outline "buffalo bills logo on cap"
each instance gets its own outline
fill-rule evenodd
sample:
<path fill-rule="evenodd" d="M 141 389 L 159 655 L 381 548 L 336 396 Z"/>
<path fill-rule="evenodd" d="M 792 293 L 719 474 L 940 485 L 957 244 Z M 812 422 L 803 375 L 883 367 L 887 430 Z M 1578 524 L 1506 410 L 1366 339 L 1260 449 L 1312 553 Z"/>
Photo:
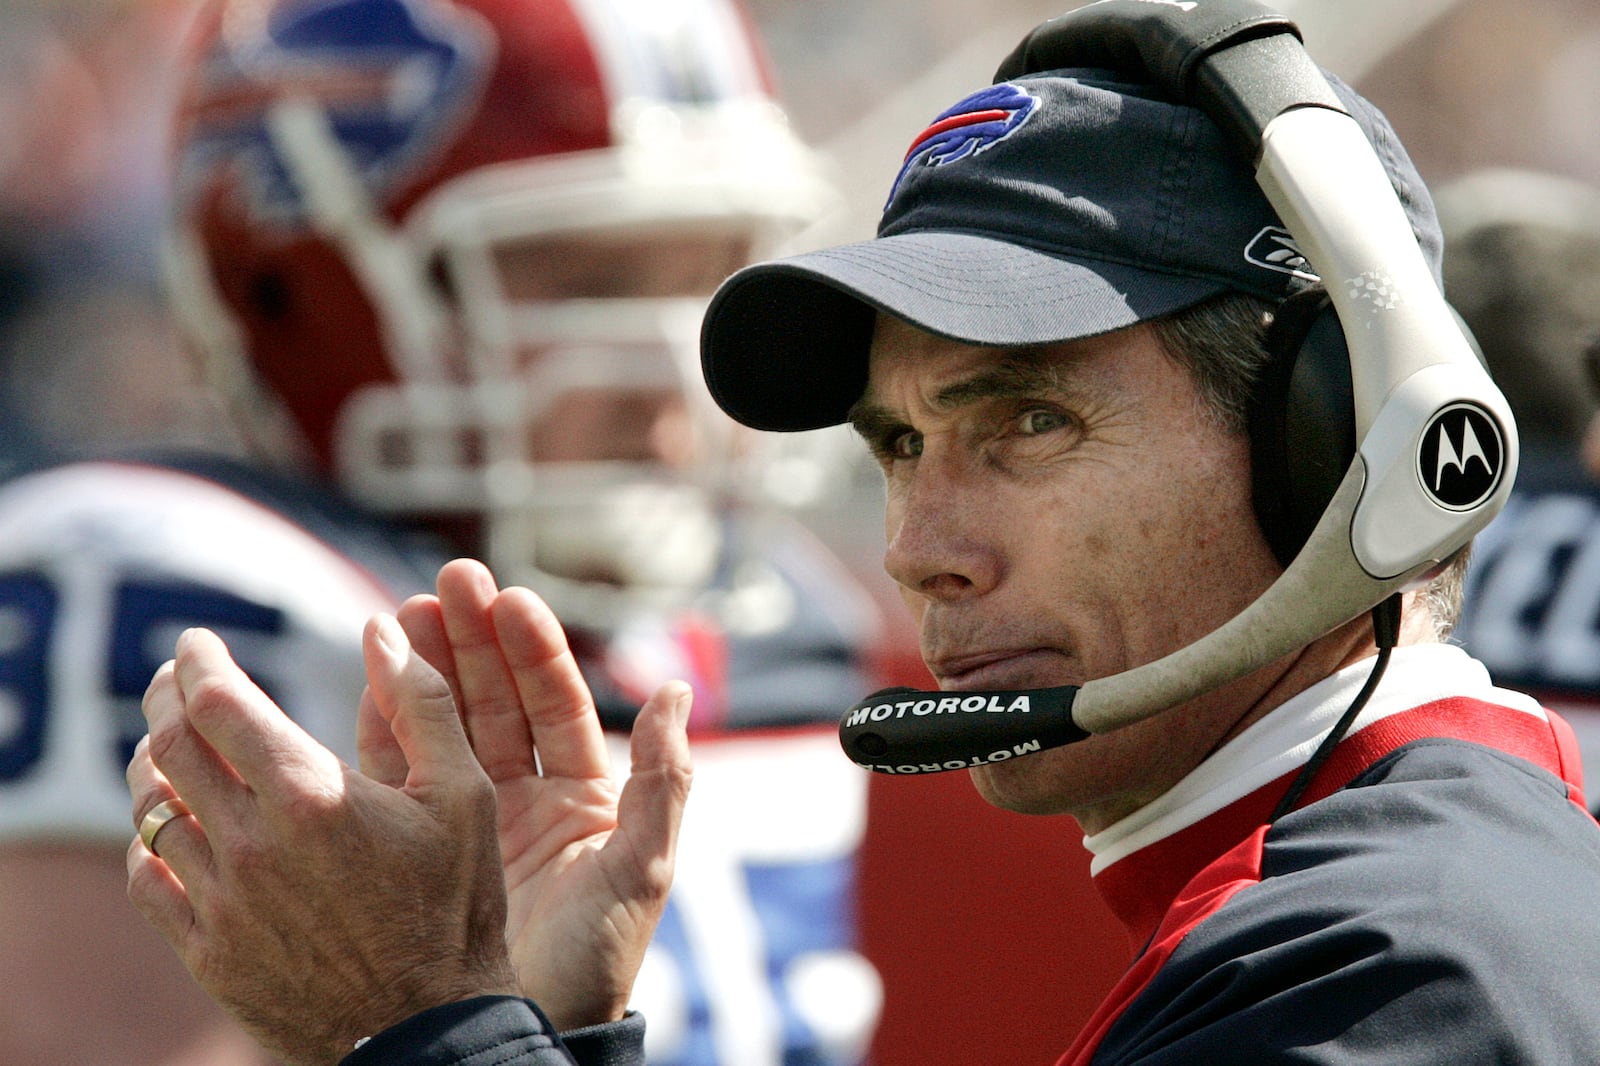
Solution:
<path fill-rule="evenodd" d="M 205 61 L 199 93 L 191 106 L 196 129 L 186 144 L 179 181 L 187 196 L 219 179 L 231 183 L 255 217 L 299 225 L 304 215 L 304 197 L 267 122 L 271 109 L 282 100 L 305 100 L 318 107 L 368 190 L 380 196 L 400 184 L 441 151 L 455 127 L 476 100 L 489 73 L 495 45 L 489 28 L 475 12 L 437 0 L 323 0 L 313 3 L 280 6 L 236 31 L 225 32 Z"/>
<path fill-rule="evenodd" d="M 976 92 L 941 114 L 911 144 L 889 196 L 891 202 L 911 169 L 919 165 L 933 167 L 949 164 L 989 149 L 1021 128 L 1038 107 L 1039 99 L 1015 85 L 1003 82 Z"/>

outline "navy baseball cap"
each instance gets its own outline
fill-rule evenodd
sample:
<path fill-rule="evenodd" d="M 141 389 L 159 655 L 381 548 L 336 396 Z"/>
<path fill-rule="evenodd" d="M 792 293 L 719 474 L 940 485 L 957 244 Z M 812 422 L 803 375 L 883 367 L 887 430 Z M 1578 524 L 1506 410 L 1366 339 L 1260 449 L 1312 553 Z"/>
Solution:
<path fill-rule="evenodd" d="M 1228 290 L 1281 299 L 1317 280 L 1255 181 L 1250 165 L 1202 111 L 1166 100 L 1154 86 L 1125 83 L 1108 70 L 1064 69 L 987 86 L 941 114 L 912 144 L 890 194 L 876 238 L 749 266 L 726 279 L 708 307 L 702 330 L 702 364 L 710 392 L 729 415 L 752 428 L 797 432 L 841 423 L 865 386 L 874 313 L 889 312 L 929 332 L 969 344 L 1011 346 L 1055 343 L 1115 330 L 1184 309 Z M 1442 243 L 1430 196 L 1385 117 L 1332 75 L 1334 92 L 1366 133 L 1397 192 L 1437 280 Z"/>

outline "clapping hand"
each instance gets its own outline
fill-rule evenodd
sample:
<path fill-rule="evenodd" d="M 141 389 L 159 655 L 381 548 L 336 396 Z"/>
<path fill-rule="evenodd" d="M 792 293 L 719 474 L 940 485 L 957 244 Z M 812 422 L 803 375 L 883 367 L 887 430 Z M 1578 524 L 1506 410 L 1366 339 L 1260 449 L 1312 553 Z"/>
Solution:
<path fill-rule="evenodd" d="M 383 711 L 408 768 L 402 779 L 378 782 L 355 772 L 298 727 L 238 668 L 215 633 L 193 628 L 178 638 L 175 658 L 156 672 L 143 701 L 149 730 L 127 768 L 140 835 L 128 849 L 129 896 L 203 987 L 270 1051 L 289 1063 L 327 1064 L 349 1052 L 356 1041 L 429 1007 L 484 994 L 518 994 L 502 933 L 506 905 L 495 833 L 495 792 L 468 743 L 445 679 L 411 650 L 396 620 L 380 616 L 367 625 L 364 641 L 372 704 Z"/>
<path fill-rule="evenodd" d="M 562 1030 L 620 1018 L 671 885 L 675 844 L 691 777 L 687 736 L 690 689 L 678 681 L 664 686 L 642 708 L 633 730 L 631 775 L 619 793 L 611 774 L 607 747 L 589 691 L 569 650 L 559 621 L 536 595 L 524 588 L 499 589 L 483 565 L 460 559 L 442 568 L 436 596 L 416 596 L 403 605 L 398 616 L 414 647 L 449 680 L 463 714 L 473 750 L 494 786 L 509 908 L 507 935 L 520 986 Z M 380 700 L 364 701 L 360 730 L 363 770 L 375 779 L 399 786 L 408 771 L 404 746 Z"/>
<path fill-rule="evenodd" d="M 147 689 L 143 707 L 150 729 L 127 768 L 139 836 L 128 849 L 129 896 L 208 992 L 269 1050 L 290 1064 L 336 1062 L 360 1040 L 427 1008 L 479 995 L 529 995 L 560 1030 L 620 1018 L 666 898 L 690 776 L 686 733 L 690 690 L 679 682 L 663 686 L 641 711 L 633 736 L 633 775 L 620 792 L 612 782 L 604 736 L 557 619 L 525 589 L 498 590 L 482 565 L 459 560 L 443 568 L 438 595 L 412 598 L 397 615 L 369 621 L 363 641 L 369 684 L 359 712 L 362 772 L 355 771 L 301 730 L 238 668 L 215 633 L 189 629 Z"/>

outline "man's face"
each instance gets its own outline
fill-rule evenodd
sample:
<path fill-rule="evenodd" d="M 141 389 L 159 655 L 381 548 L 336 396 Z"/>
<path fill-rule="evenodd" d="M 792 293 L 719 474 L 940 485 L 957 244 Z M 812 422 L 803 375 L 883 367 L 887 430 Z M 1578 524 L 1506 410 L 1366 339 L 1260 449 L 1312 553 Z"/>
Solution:
<path fill-rule="evenodd" d="M 549 236 L 507 243 L 495 250 L 495 268 L 507 300 L 555 316 L 586 308 L 595 322 L 584 341 L 560 346 L 529 344 L 521 354 L 535 369 L 551 360 L 570 359 L 569 369 L 546 370 L 563 389 L 532 427 L 532 458 L 541 462 L 629 461 L 655 462 L 680 472 L 702 456 L 710 442 L 697 440 L 686 389 L 699 387 L 697 348 L 699 306 L 725 277 L 749 260 L 749 239 L 743 232 L 670 228 Z M 699 405 L 698 419 L 714 418 L 718 428 L 731 435 L 731 424 L 707 402 Z M 637 301 L 665 301 L 653 320 Z M 664 308 L 673 303 L 684 304 L 673 312 Z"/>
<path fill-rule="evenodd" d="M 716 505 L 736 454 L 739 428 L 713 405 L 699 372 L 697 337 L 705 302 L 718 283 L 749 257 L 749 235 L 734 228 L 684 223 L 620 226 L 502 240 L 493 247 L 493 290 L 479 282 L 472 295 L 491 291 L 494 299 L 463 307 L 463 323 L 478 342 L 468 351 L 481 381 L 503 381 L 524 421 L 503 434 L 506 464 L 525 463 L 527 471 L 515 521 L 499 521 L 500 555 L 528 569 L 496 568 L 531 583 L 552 577 L 649 593 L 666 601 L 688 598 L 713 578 L 721 545 Z M 570 622 L 583 607 L 580 602 L 561 605 Z"/>
<path fill-rule="evenodd" d="M 1248 438 L 1219 426 L 1194 388 L 1191 375 L 1168 357 L 1148 325 L 1055 346 L 1016 349 L 973 347 L 933 336 L 881 314 L 872 345 L 868 387 L 852 418 L 884 469 L 887 485 L 887 568 L 917 619 L 923 656 L 944 690 L 1074 686 L 1152 661 L 1207 634 L 1252 601 L 1280 572 L 1252 514 Z M 971 771 L 979 791 L 999 806 L 1036 813 L 1071 813 L 1091 832 L 1152 800 L 1196 765 L 1248 711 L 1265 682 L 1249 677 L 1165 714 L 1081 743 Z"/>

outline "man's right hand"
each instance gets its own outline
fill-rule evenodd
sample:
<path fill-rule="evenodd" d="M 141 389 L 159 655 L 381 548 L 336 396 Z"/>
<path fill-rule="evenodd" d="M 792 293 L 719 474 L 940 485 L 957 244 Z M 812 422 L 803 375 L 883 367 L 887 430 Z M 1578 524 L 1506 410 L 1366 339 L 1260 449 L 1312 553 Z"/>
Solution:
<path fill-rule="evenodd" d="M 676 842 L 692 775 L 686 728 L 692 694 L 683 682 L 665 684 L 642 708 L 632 732 L 632 773 L 619 795 L 594 704 L 554 614 L 527 588 L 498 589 L 488 570 L 479 563 L 458 559 L 440 570 L 437 596 L 412 597 L 397 614 L 414 647 L 448 679 L 463 711 L 473 750 L 495 787 L 499 809 L 500 844 L 509 898 L 508 940 L 523 994 L 536 1001 L 560 1031 L 613 1020 L 624 1014 L 644 952 L 659 922 L 671 883 Z M 361 726 L 363 771 L 392 785 L 406 776 L 402 748 L 371 701 L 364 701 Z"/>

